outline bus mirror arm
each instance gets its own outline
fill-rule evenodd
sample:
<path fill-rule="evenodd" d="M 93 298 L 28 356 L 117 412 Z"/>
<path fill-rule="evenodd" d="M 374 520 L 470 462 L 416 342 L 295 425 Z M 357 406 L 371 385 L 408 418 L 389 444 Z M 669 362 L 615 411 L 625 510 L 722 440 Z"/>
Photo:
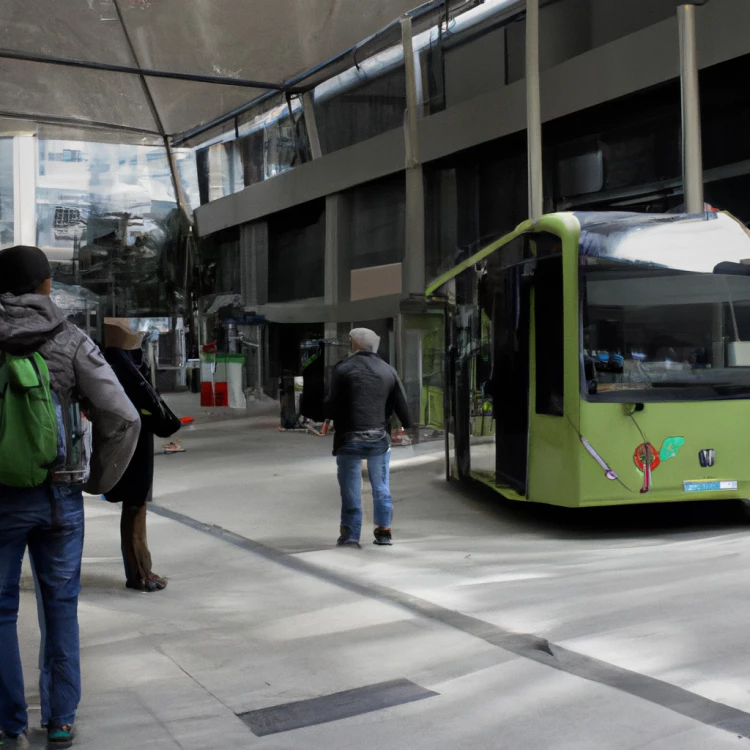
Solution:
<path fill-rule="evenodd" d="M 622 403 L 622 409 L 625 416 L 631 416 L 636 413 L 645 411 L 645 407 L 644 403 Z"/>

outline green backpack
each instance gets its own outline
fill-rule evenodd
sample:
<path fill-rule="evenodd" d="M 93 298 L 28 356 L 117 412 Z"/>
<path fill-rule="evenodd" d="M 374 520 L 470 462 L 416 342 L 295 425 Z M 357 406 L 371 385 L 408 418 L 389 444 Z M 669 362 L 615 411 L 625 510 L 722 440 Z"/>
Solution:
<path fill-rule="evenodd" d="M 39 486 L 47 480 L 49 470 L 55 463 L 58 457 L 58 421 L 54 398 L 50 386 L 50 378 L 48 368 L 43 358 L 37 353 L 30 356 L 20 357 L 5 354 L 0 361 L 0 484 L 11 487 L 28 488 Z"/>

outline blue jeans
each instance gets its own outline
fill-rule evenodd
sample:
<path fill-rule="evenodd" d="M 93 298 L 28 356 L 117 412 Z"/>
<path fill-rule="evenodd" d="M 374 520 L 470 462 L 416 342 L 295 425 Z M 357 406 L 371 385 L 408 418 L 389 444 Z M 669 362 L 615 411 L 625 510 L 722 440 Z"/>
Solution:
<path fill-rule="evenodd" d="M 390 448 L 387 440 L 374 443 L 353 442 L 343 445 L 337 454 L 338 478 L 342 501 L 341 526 L 346 528 L 346 540 L 359 542 L 362 528 L 362 461 L 367 460 L 369 479 L 372 487 L 374 507 L 374 525 L 390 528 L 392 515 L 392 501 L 389 484 L 390 456 Z"/>
<path fill-rule="evenodd" d="M 81 692 L 79 631 L 77 614 L 84 532 L 84 516 L 82 490 L 79 486 L 43 486 L 32 489 L 0 488 L 0 645 L 0 729 L 10 733 L 20 733 L 29 726 L 17 631 L 20 577 L 25 549 L 29 548 L 40 604 L 40 627 L 42 634 L 40 654 L 40 688 L 43 725 L 59 726 L 73 724 Z"/>

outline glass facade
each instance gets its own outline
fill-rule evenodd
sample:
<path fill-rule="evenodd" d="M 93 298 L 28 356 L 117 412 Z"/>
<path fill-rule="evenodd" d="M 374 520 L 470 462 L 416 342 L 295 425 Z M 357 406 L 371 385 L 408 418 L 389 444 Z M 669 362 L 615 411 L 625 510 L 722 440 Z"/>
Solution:
<path fill-rule="evenodd" d="M 14 142 L 12 137 L 1 137 L 0 142 L 0 249 L 14 245 L 14 228 L 15 224 L 14 207 Z"/>
<path fill-rule="evenodd" d="M 403 126 L 406 103 L 406 84 L 404 67 L 401 65 L 395 69 L 351 88 L 327 93 L 322 86 L 315 96 L 315 112 L 322 150 L 326 154 L 348 147 Z"/>
<path fill-rule="evenodd" d="M 166 151 L 161 147 L 39 138 L 36 181 L 36 243 L 50 256 L 58 282 L 86 289 L 99 297 L 104 315 L 133 316 L 173 312 L 185 308 L 186 228 L 178 207 Z M 184 149 L 175 154 L 184 193 L 192 206 L 198 202 L 193 153 Z"/>

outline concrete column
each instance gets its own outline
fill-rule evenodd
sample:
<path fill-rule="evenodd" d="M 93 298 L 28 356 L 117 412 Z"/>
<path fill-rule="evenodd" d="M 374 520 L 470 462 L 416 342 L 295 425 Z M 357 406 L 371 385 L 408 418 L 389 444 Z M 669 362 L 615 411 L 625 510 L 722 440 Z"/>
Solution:
<path fill-rule="evenodd" d="M 311 154 L 313 159 L 321 158 L 323 154 L 319 134 L 314 106 L 313 92 L 306 92 L 303 96 L 303 110 L 306 128 L 311 149 Z"/>
<path fill-rule="evenodd" d="M 704 207 L 702 149 L 699 78 L 696 47 L 696 31 L 695 6 L 691 4 L 678 6 L 678 18 L 680 42 L 682 102 L 683 154 L 683 178 L 686 209 L 687 213 L 696 214 L 703 213 Z"/>
<path fill-rule="evenodd" d="M 425 204 L 423 172 L 420 160 L 418 131 L 419 103 L 415 61 L 414 55 L 411 17 L 405 15 L 401 20 L 406 80 L 406 97 L 407 107 L 405 121 L 406 169 L 405 179 L 406 187 L 406 202 L 405 253 L 403 268 L 403 289 L 406 294 L 424 295 L 425 287 Z"/>
<path fill-rule="evenodd" d="M 539 46 L 539 0 L 526 0 L 526 72 L 527 106 L 528 160 L 529 195 L 529 217 L 535 221 L 543 215 L 542 131 L 540 85 Z"/>
<path fill-rule="evenodd" d="M 340 234 L 339 227 L 339 207 L 341 199 L 341 195 L 335 194 L 326 197 L 326 222 L 324 276 L 324 296 L 325 304 L 331 306 L 335 305 L 339 302 L 340 294 L 340 288 L 339 279 L 344 270 L 340 268 L 339 263 Z"/>
<path fill-rule="evenodd" d="M 324 325 L 324 339 L 335 342 L 339 337 L 338 324 L 346 322 L 337 320 L 333 315 L 333 308 L 341 302 L 350 300 L 350 255 L 349 251 L 347 199 L 342 194 L 334 194 L 326 197 L 325 273 L 324 300 L 331 313 L 331 317 Z M 325 366 L 329 373 L 342 357 L 342 350 L 337 347 L 327 346 L 325 352 Z"/>
<path fill-rule="evenodd" d="M 333 194 L 326 197 L 325 275 L 324 296 L 326 304 L 331 306 L 350 301 L 351 277 L 351 243 L 349 235 L 350 212 L 349 205 L 349 200 L 345 194 Z"/>
<path fill-rule="evenodd" d="M 241 294 L 244 306 L 249 309 L 256 308 L 267 303 L 268 299 L 268 226 L 265 221 L 242 225 L 240 233 Z"/>
<path fill-rule="evenodd" d="M 14 136 L 13 143 L 14 216 L 14 243 L 35 246 L 37 242 L 36 209 L 36 179 L 38 172 L 38 141 L 34 134 Z"/>
<path fill-rule="evenodd" d="M 242 162 L 240 146 L 236 140 L 226 144 L 228 153 L 230 181 L 230 188 L 233 194 L 245 188 L 244 179 L 244 171 Z"/>

